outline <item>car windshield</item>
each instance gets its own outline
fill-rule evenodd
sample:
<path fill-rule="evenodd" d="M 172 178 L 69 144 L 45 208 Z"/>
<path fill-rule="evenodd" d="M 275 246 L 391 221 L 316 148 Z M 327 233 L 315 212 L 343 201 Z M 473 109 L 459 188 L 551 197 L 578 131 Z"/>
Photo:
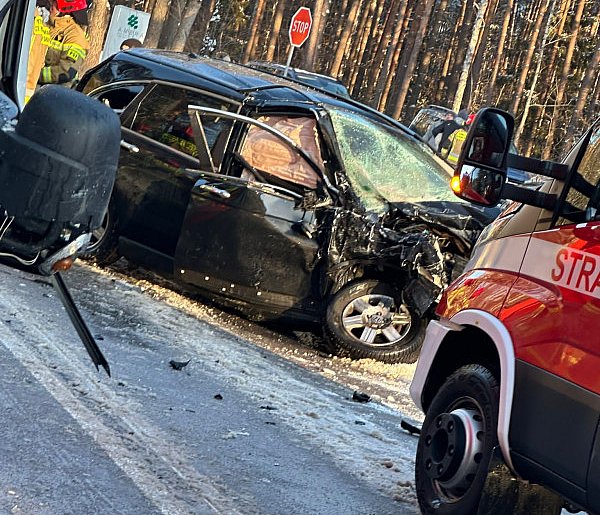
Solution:
<path fill-rule="evenodd" d="M 332 107 L 329 111 L 340 149 L 344 167 L 351 185 L 360 197 L 368 210 L 385 211 L 387 202 L 459 201 L 449 187 L 450 177 L 443 167 L 417 143 L 405 136 L 401 132 L 355 113 Z"/>

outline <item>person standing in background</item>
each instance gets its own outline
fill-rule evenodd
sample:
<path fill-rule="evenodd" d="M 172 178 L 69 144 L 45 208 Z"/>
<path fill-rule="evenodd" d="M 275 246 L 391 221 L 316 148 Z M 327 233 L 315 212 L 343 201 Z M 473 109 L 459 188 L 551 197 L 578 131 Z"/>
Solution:
<path fill-rule="evenodd" d="M 51 0 L 50 16 L 49 20 L 50 36 L 45 61 L 45 65 L 39 74 L 38 85 L 51 84 L 58 84 L 70 87 L 75 81 L 89 50 L 89 43 L 85 28 L 88 24 L 88 10 L 89 6 L 86 0 Z"/>
<path fill-rule="evenodd" d="M 30 46 L 27 77 L 25 102 L 27 102 L 34 93 L 37 85 L 41 70 L 44 66 L 47 51 L 50 40 L 50 30 L 49 25 L 50 9 L 50 2 L 46 0 L 38 0 L 35 11 L 33 31 Z"/>

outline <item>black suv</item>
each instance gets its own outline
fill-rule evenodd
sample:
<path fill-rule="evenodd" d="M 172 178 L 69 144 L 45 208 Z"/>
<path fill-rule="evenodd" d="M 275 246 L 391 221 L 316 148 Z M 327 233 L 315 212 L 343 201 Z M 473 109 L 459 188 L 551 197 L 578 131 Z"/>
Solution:
<path fill-rule="evenodd" d="M 483 226 L 497 214 L 458 200 L 449 189 L 449 170 L 412 133 L 395 121 L 356 102 L 333 97 L 247 67 L 188 54 L 138 48 L 117 54 L 84 75 L 77 88 L 119 111 L 122 124 L 122 154 L 107 218 L 92 248 L 98 261 L 105 264 L 121 256 L 173 278 L 214 301 L 236 306 L 251 316 L 320 323 L 338 351 L 357 358 L 368 357 L 391 362 L 416 360 L 421 345 L 424 325 L 442 289 L 461 268 Z"/>

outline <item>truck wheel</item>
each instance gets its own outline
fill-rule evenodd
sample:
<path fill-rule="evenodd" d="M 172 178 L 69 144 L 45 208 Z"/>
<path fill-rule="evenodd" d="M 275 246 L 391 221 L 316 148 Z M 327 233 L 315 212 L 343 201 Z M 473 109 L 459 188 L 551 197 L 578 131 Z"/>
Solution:
<path fill-rule="evenodd" d="M 82 258 L 96 263 L 102 266 L 110 265 L 118 260 L 120 256 L 118 252 L 118 233 L 116 220 L 116 216 L 110 204 L 107 212 L 100 227 L 92 232 L 92 238 L 85 252 L 81 256 Z"/>
<path fill-rule="evenodd" d="M 444 383 L 434 398 L 427 412 L 418 444 L 415 467 L 415 476 L 418 501 L 423 514 L 454 515 L 476 515 L 486 478 L 492 450 L 497 443 L 497 429 L 499 394 L 499 385 L 490 371 L 483 366 L 472 364 L 458 369 Z"/>
<path fill-rule="evenodd" d="M 330 342 L 338 354 L 348 356 L 354 359 L 369 358 L 389 363 L 412 363 L 417 360 L 423 340 L 426 321 L 418 318 L 401 300 L 399 292 L 383 282 L 375 280 L 365 280 L 352 283 L 340 289 L 332 298 L 327 308 L 326 317 L 325 332 Z"/>

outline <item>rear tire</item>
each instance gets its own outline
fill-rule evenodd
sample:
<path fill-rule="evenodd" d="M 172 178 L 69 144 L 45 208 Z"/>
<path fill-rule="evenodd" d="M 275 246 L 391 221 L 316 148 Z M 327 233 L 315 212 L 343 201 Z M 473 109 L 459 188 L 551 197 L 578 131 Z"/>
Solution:
<path fill-rule="evenodd" d="M 388 363 L 414 363 L 418 358 L 424 337 L 426 320 L 418 318 L 409 307 L 402 303 L 400 293 L 389 285 L 377 280 L 362 280 L 344 286 L 333 296 L 328 306 L 326 315 L 325 332 L 336 353 L 356 359 L 370 358 Z"/>

